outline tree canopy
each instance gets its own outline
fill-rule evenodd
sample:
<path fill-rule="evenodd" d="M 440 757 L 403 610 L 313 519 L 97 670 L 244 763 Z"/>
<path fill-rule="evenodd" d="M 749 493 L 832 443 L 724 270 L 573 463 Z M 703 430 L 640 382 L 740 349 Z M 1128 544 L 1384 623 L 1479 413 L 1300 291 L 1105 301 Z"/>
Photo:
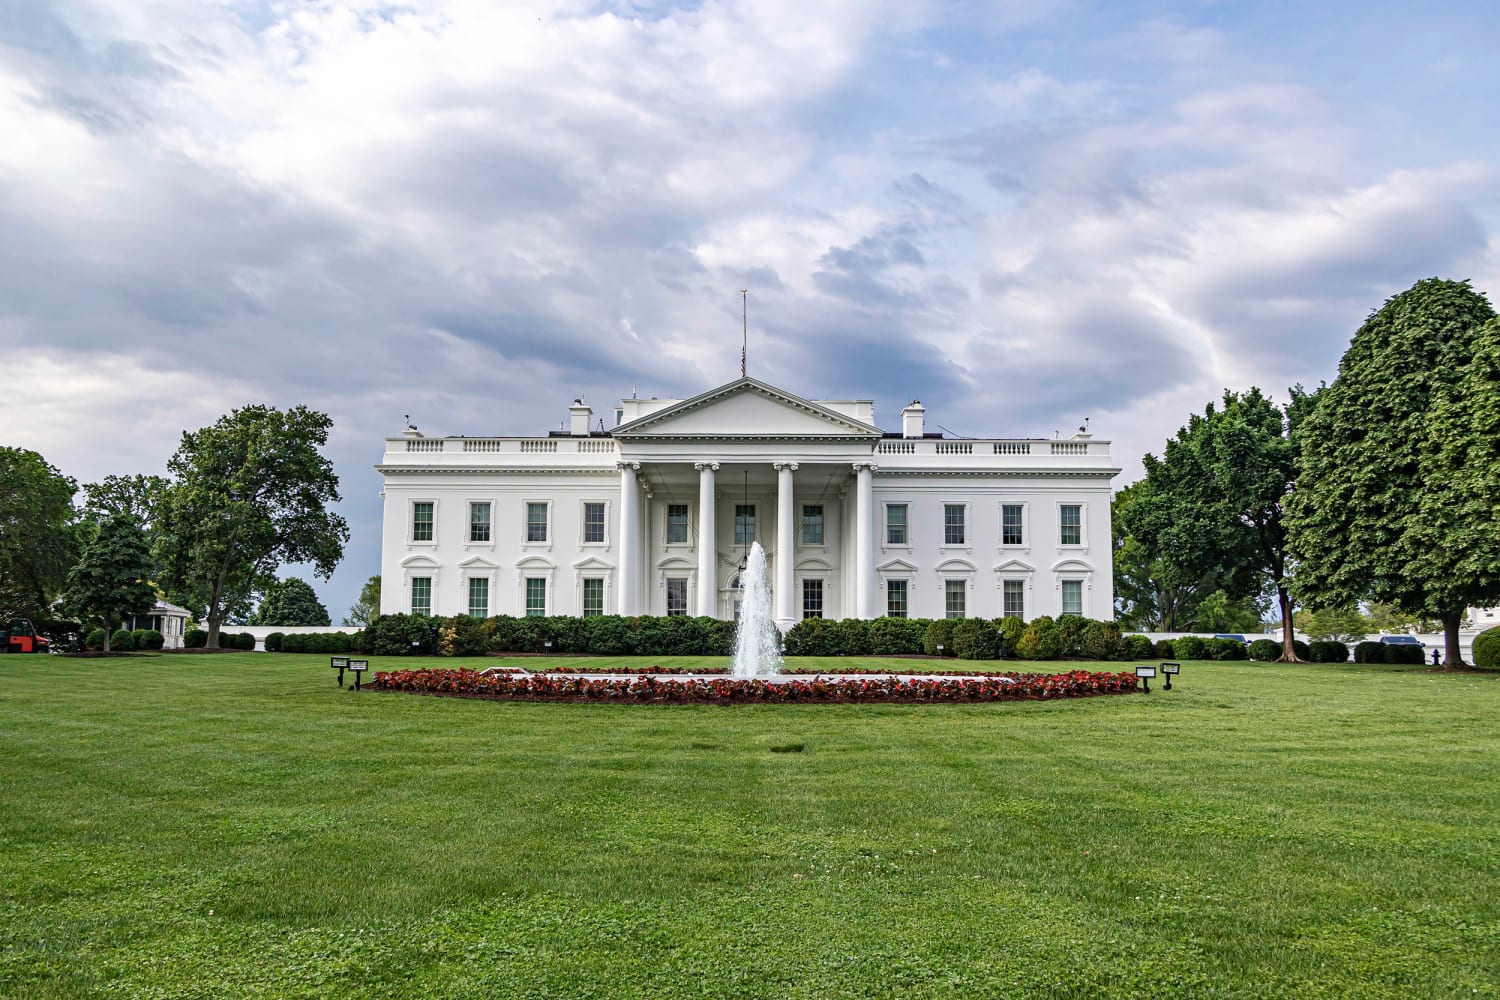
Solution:
<path fill-rule="evenodd" d="M 152 565 L 146 537 L 141 528 L 129 516 L 113 516 L 103 523 L 68 576 L 65 606 L 82 621 L 102 624 L 105 632 L 104 650 L 110 651 L 110 634 L 125 616 L 149 611 L 157 601 L 156 591 L 149 581 Z"/>
<path fill-rule="evenodd" d="M 1466 606 L 1500 600 L 1495 557 L 1497 532 L 1493 492 L 1487 500 L 1477 493 L 1494 480 L 1493 462 L 1484 470 L 1484 455 L 1494 456 L 1493 415 L 1493 372 L 1494 309 L 1469 283 L 1432 278 L 1392 297 L 1360 327 L 1339 365 L 1339 373 L 1300 428 L 1297 488 L 1288 502 L 1287 518 L 1292 552 L 1300 565 L 1292 587 L 1304 603 L 1345 608 L 1365 600 L 1394 603 L 1409 614 L 1432 614 L 1444 623 L 1449 666 L 1461 663 L 1457 632 Z"/>
<path fill-rule="evenodd" d="M 351 607 L 343 622 L 344 625 L 370 626 L 379 615 L 381 592 L 381 576 L 377 574 L 370 577 L 361 589 L 358 602 Z"/>
<path fill-rule="evenodd" d="M 35 451 L 0 446 L 0 617 L 50 618 L 50 608 L 66 584 L 68 572 L 78 554 L 78 540 L 74 526 L 75 512 L 72 503 L 77 483 L 62 474 Z"/>
<path fill-rule="evenodd" d="M 204 610 L 211 647 L 217 647 L 220 627 L 236 609 L 243 608 L 283 562 L 309 562 L 318 576 L 329 578 L 341 557 L 349 535 L 345 519 L 326 508 L 339 500 L 337 475 L 319 448 L 326 444 L 331 421 L 328 416 L 300 405 L 286 411 L 254 404 L 233 411 L 208 428 L 186 433 L 168 466 L 171 478 L 160 508 L 160 542 L 166 579 L 173 589 Z"/>
<path fill-rule="evenodd" d="M 274 581 L 265 588 L 257 611 L 247 622 L 252 625 L 285 626 L 326 626 L 331 624 L 329 613 L 320 601 L 311 585 L 296 576 L 282 580 Z"/>

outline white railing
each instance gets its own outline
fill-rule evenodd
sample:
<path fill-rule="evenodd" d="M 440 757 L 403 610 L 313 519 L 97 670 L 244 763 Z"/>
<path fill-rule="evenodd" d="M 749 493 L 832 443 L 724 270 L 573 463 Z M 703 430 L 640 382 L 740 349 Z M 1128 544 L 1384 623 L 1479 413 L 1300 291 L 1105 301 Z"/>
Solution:
<path fill-rule="evenodd" d="M 1050 446 L 1051 455 L 1079 456 L 1088 454 L 1088 442 L 1052 442 Z"/>
<path fill-rule="evenodd" d="M 548 439 L 520 440 L 520 453 L 555 453 L 557 449 L 557 441 Z"/>
<path fill-rule="evenodd" d="M 406 452 L 440 452 L 444 450 L 444 443 L 442 439 L 407 439 L 406 444 Z"/>
<path fill-rule="evenodd" d="M 936 444 L 936 452 L 939 454 L 972 454 L 972 442 L 960 442 L 938 441 Z"/>
<path fill-rule="evenodd" d="M 1031 455 L 1031 442 L 993 442 L 993 454 L 1000 455 Z"/>
<path fill-rule="evenodd" d="M 615 451 L 615 443 L 613 439 L 583 439 L 578 441 L 578 453 L 611 453 Z"/>
<path fill-rule="evenodd" d="M 916 442 L 908 441 L 881 441 L 877 447 L 877 453 L 884 454 L 916 454 Z"/>
<path fill-rule="evenodd" d="M 463 443 L 463 450 L 467 453 L 497 453 L 504 450 L 504 441 L 500 439 L 465 439 Z"/>

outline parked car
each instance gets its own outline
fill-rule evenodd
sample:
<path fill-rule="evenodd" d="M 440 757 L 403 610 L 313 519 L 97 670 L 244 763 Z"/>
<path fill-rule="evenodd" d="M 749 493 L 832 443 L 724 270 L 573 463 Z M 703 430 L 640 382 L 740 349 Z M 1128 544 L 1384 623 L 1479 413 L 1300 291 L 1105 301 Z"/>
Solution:
<path fill-rule="evenodd" d="M 1409 635 L 1386 635 L 1380 637 L 1379 641 L 1383 644 L 1391 645 L 1410 646 L 1415 646 L 1419 648 L 1425 648 L 1425 644 L 1415 636 Z"/>
<path fill-rule="evenodd" d="M 1219 639 L 1226 639 L 1238 642 L 1248 647 L 1250 643 L 1243 634 L 1215 634 L 1212 638 Z"/>

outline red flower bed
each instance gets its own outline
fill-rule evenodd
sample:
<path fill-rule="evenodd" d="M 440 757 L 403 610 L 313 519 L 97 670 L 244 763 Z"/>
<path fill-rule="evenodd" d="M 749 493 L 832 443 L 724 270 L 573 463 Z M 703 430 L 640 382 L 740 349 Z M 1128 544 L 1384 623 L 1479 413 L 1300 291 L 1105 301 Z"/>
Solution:
<path fill-rule="evenodd" d="M 1055 699 L 1137 691 L 1137 678 L 1133 672 L 1101 673 L 1074 671 L 1058 674 L 1013 674 L 974 678 L 904 679 L 889 676 L 866 679 L 794 680 L 775 684 L 756 679 L 662 680 L 649 676 L 626 679 L 597 679 L 547 674 L 480 673 L 468 668 L 382 671 L 375 673 L 374 689 L 504 700 L 693 703 L 887 702 L 895 703 L 978 702 Z"/>

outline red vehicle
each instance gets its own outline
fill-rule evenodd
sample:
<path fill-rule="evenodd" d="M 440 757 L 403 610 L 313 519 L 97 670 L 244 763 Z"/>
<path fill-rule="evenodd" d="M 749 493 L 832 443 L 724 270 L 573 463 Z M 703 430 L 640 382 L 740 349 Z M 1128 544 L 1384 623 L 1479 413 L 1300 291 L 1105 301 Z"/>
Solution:
<path fill-rule="evenodd" d="M 50 642 L 44 637 L 38 636 L 30 622 L 23 619 L 13 619 L 0 634 L 0 653 L 50 653 Z"/>

